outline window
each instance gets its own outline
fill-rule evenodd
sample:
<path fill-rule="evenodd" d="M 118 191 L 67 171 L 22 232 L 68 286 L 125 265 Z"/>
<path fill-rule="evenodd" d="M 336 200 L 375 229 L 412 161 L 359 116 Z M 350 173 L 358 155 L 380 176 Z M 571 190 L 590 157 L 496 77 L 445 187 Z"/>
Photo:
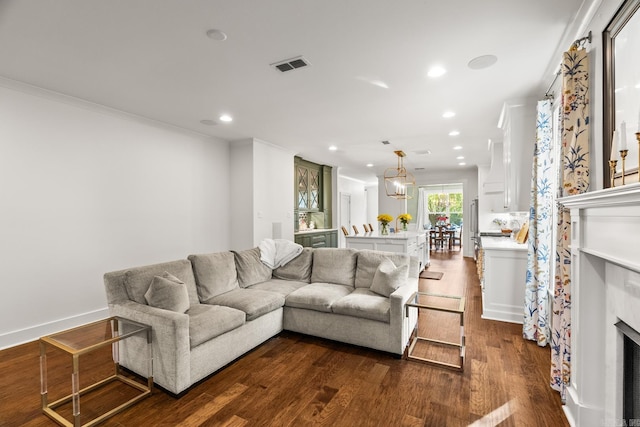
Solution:
<path fill-rule="evenodd" d="M 440 222 L 440 218 L 446 218 L 445 223 L 449 223 L 458 226 L 462 226 L 463 220 L 463 196 L 461 192 L 448 192 L 444 191 L 439 193 L 429 192 L 427 198 L 428 219 L 430 224 L 434 225 Z"/>

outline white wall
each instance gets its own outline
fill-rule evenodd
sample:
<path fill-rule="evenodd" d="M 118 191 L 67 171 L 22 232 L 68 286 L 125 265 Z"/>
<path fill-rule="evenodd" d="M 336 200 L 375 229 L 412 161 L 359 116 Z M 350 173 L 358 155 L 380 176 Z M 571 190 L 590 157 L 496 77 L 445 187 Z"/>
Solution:
<path fill-rule="evenodd" d="M 191 253 L 225 250 L 230 246 L 229 219 L 229 156 L 226 142 L 168 127 L 64 96 L 1 80 L 0 87 L 0 252 L 3 282 L 0 288 L 0 348 L 35 339 L 42 335 L 107 316 L 106 300 L 102 276 L 105 272 L 135 266 L 184 258 Z"/>
<path fill-rule="evenodd" d="M 365 191 L 365 183 L 362 181 L 343 176 L 338 173 L 338 184 L 337 188 L 338 192 L 337 200 L 337 204 L 340 204 L 340 194 L 349 194 L 351 197 L 351 223 L 357 227 L 360 233 L 364 233 L 363 224 L 369 222 L 367 219 L 367 195 Z M 335 219 L 334 224 L 334 228 L 339 228 L 344 225 L 347 226 L 346 224 L 340 224 L 340 209 L 338 209 L 338 215 Z M 349 229 L 349 233 L 353 233 L 353 229 Z"/>
<path fill-rule="evenodd" d="M 377 219 L 378 211 L 379 200 L 378 185 L 365 185 L 366 197 L 366 207 L 367 205 L 366 214 L 366 222 L 373 225 L 377 223 Z"/>
<path fill-rule="evenodd" d="M 241 250 L 256 247 L 264 238 L 281 238 L 294 241 L 293 207 L 294 203 L 294 154 L 267 142 L 254 138 L 231 143 L 231 210 L 233 214 L 231 219 L 232 239 L 230 249 Z M 280 230 L 280 236 L 274 235 L 274 228 Z"/>
<path fill-rule="evenodd" d="M 281 227 L 281 238 L 294 241 L 294 222 L 293 218 L 294 196 L 294 154 L 281 148 L 260 140 L 254 139 L 254 189 L 253 193 L 254 207 L 253 211 L 254 219 L 254 235 L 253 246 L 257 246 L 263 238 L 277 238 L 273 233 L 274 225 Z"/>

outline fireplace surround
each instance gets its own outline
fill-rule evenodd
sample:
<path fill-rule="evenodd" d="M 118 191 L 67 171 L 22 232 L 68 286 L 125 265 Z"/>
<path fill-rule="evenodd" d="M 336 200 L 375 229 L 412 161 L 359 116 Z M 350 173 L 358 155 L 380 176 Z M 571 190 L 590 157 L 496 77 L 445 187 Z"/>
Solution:
<path fill-rule="evenodd" d="M 623 411 L 624 395 L 624 334 L 615 324 L 621 321 L 635 331 L 640 331 L 640 183 L 563 198 L 558 201 L 571 210 L 572 307 L 571 360 L 571 377 L 564 409 L 570 424 L 574 426 L 589 427 L 640 425 L 640 420 L 625 420 Z"/>

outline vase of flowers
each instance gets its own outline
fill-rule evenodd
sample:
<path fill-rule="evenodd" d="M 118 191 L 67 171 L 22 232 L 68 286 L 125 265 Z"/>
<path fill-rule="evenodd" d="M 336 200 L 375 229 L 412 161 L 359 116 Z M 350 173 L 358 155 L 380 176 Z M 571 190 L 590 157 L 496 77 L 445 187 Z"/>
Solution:
<path fill-rule="evenodd" d="M 378 214 L 377 219 L 380 223 L 380 234 L 384 235 L 388 235 L 389 233 L 388 229 L 388 225 L 393 219 L 393 217 L 387 214 Z"/>
<path fill-rule="evenodd" d="M 439 216 L 437 219 L 437 225 L 442 226 L 446 225 L 447 223 L 448 217 L 444 216 Z"/>
<path fill-rule="evenodd" d="M 397 219 L 402 223 L 403 231 L 407 231 L 407 226 L 412 217 L 411 215 L 407 213 L 402 213 L 404 214 L 399 215 Z"/>

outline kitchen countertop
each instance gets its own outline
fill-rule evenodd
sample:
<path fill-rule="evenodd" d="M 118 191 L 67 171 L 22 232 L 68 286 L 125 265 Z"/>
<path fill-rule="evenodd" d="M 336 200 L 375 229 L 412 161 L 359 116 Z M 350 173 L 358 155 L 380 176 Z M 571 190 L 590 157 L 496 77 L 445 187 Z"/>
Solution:
<path fill-rule="evenodd" d="M 528 243 L 526 242 L 522 244 L 517 243 L 509 237 L 501 237 L 481 236 L 481 246 L 483 249 L 496 250 L 510 250 L 527 251 L 528 247 Z"/>
<path fill-rule="evenodd" d="M 302 235 L 318 233 L 323 233 L 331 231 L 335 231 L 339 230 L 337 228 L 333 228 L 321 229 L 313 228 L 315 229 L 306 229 L 308 230 L 294 232 L 294 235 Z"/>
<path fill-rule="evenodd" d="M 419 235 L 423 235 L 427 232 L 406 231 L 402 231 L 395 233 L 390 233 L 386 235 L 382 235 L 378 230 L 373 232 L 360 234 L 356 235 L 351 235 L 345 236 L 347 239 L 352 238 L 374 238 L 397 239 L 406 239 L 415 238 Z"/>

